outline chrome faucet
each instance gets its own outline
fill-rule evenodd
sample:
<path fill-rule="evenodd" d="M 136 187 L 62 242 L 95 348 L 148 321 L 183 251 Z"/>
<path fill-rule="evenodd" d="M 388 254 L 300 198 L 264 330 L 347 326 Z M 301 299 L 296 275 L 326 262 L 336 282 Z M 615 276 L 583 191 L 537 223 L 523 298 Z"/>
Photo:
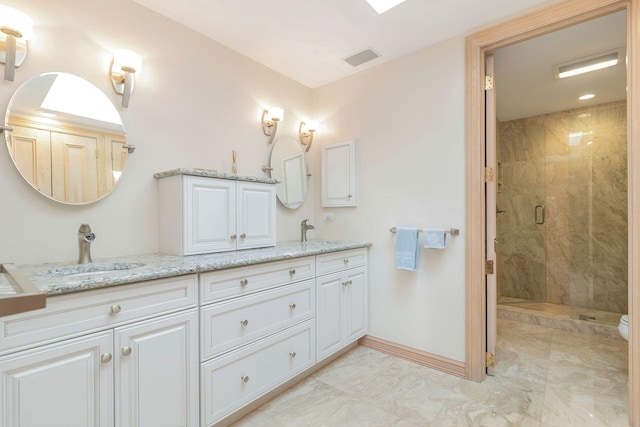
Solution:
<path fill-rule="evenodd" d="M 91 244 L 95 239 L 95 234 L 91 230 L 91 226 L 87 223 L 82 223 L 78 231 L 78 237 L 79 253 L 78 264 L 92 263 L 92 257 L 91 259 L 90 248 Z"/>
<path fill-rule="evenodd" d="M 301 222 L 301 242 L 303 242 L 307 241 L 307 230 L 314 229 L 316 228 L 312 225 L 307 223 L 310 219 L 306 219 Z"/>

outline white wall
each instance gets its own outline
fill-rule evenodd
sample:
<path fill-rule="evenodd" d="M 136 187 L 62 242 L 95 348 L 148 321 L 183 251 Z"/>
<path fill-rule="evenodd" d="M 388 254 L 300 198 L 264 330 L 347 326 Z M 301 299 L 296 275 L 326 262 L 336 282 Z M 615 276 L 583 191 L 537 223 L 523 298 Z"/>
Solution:
<path fill-rule="evenodd" d="M 336 142 L 356 137 L 358 145 L 358 208 L 321 209 L 319 188 L 316 194 L 317 234 L 327 238 L 369 240 L 373 242 L 369 262 L 370 335 L 461 361 L 464 357 L 465 272 L 464 267 L 465 176 L 464 163 L 464 38 L 456 38 L 314 90 L 314 112 L 324 126 L 317 142 Z M 395 239 L 388 229 L 393 226 L 411 226 L 461 229 L 460 236 L 450 238 L 444 250 L 420 249 L 418 272 L 395 270 Z M 334 212 L 334 222 L 320 221 L 323 212 Z M 315 162 L 315 175 L 320 176 L 320 164 Z"/>
<path fill-rule="evenodd" d="M 276 105 L 285 108 L 285 120 L 280 124 L 279 134 L 297 134 L 298 121 L 312 118 L 312 94 L 311 90 L 129 0 L 93 0 L 86 2 L 74 0 L 10 0 L 3 3 L 27 13 L 35 22 L 35 38 L 29 45 L 29 54 L 23 65 L 16 70 L 15 82 L 0 82 L 0 107 L 4 113 L 14 91 L 29 78 L 43 72 L 60 71 L 77 74 L 97 86 L 118 105 L 122 99 L 114 93 L 108 76 L 112 49 L 123 48 L 137 51 L 143 58 L 143 70 L 137 81 L 129 108 L 121 111 L 130 143 L 137 146 L 136 152 L 129 157 L 126 171 L 117 189 L 103 200 L 87 206 L 67 206 L 52 201 L 39 194 L 24 181 L 14 166 L 7 150 L 0 149 L 0 261 L 23 263 L 77 259 L 76 233 L 80 222 L 89 222 L 97 236 L 92 251 L 93 258 L 157 252 L 157 191 L 153 173 L 178 167 L 201 167 L 230 172 L 231 150 L 238 149 L 239 174 L 264 176 L 260 166 L 269 162 L 270 147 L 259 123 L 263 106 Z M 299 222 L 305 218 L 313 218 L 313 187 L 308 202 L 297 210 L 290 211 L 278 206 L 278 240 L 299 239 Z"/>

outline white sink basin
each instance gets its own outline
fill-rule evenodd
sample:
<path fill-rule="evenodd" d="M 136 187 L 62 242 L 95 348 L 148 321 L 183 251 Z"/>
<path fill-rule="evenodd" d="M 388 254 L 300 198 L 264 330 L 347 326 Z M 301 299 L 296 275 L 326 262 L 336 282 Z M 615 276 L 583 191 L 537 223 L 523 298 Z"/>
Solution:
<path fill-rule="evenodd" d="M 90 263 L 86 264 L 82 264 L 59 268 L 47 271 L 44 275 L 52 277 L 62 277 L 73 276 L 73 277 L 111 273 L 118 271 L 128 270 L 144 266 L 144 263 Z"/>

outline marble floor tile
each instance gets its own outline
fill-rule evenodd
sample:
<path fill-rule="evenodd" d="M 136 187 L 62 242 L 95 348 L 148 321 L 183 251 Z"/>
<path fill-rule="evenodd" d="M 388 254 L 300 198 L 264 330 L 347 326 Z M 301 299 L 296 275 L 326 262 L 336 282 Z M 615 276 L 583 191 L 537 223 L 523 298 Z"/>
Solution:
<path fill-rule="evenodd" d="M 582 426 L 612 427 L 627 426 L 628 387 L 627 344 L 625 340 L 565 331 L 498 318 L 498 336 L 496 352 L 496 375 L 480 383 L 471 382 L 366 348 L 359 346 L 273 399 L 236 423 L 233 427 L 352 426 L 390 426 L 394 427 L 487 426 L 559 427 Z"/>

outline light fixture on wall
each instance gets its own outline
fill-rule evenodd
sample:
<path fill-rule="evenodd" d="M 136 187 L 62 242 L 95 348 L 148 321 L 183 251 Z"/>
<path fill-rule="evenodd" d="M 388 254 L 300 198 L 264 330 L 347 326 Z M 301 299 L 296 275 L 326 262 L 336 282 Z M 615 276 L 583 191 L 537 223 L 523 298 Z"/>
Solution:
<path fill-rule="evenodd" d="M 15 9 L 5 6 L 0 5 L 0 46 L 4 44 L 4 48 L 0 55 L 0 62 L 5 63 L 4 80 L 13 81 L 14 77 L 15 68 L 21 65 L 26 57 L 27 51 L 27 41 L 31 39 L 33 31 L 33 21 L 25 14 Z"/>
<path fill-rule="evenodd" d="M 306 146 L 305 152 L 308 152 L 312 144 L 314 134 L 318 128 L 318 122 L 314 120 L 310 120 L 306 122 L 300 122 L 299 131 L 299 135 L 300 141 L 302 145 Z"/>
<path fill-rule="evenodd" d="M 271 144 L 275 137 L 277 130 L 278 122 L 282 120 L 284 115 L 283 109 L 278 107 L 267 107 L 263 112 L 261 121 L 264 134 L 270 137 L 268 143 Z"/>
<path fill-rule="evenodd" d="M 135 74 L 140 74 L 142 66 L 140 56 L 134 52 L 127 50 L 118 50 L 114 52 L 111 73 L 111 79 L 115 92 L 122 95 L 122 107 L 128 107 L 130 98 L 134 88 L 135 82 Z"/>

